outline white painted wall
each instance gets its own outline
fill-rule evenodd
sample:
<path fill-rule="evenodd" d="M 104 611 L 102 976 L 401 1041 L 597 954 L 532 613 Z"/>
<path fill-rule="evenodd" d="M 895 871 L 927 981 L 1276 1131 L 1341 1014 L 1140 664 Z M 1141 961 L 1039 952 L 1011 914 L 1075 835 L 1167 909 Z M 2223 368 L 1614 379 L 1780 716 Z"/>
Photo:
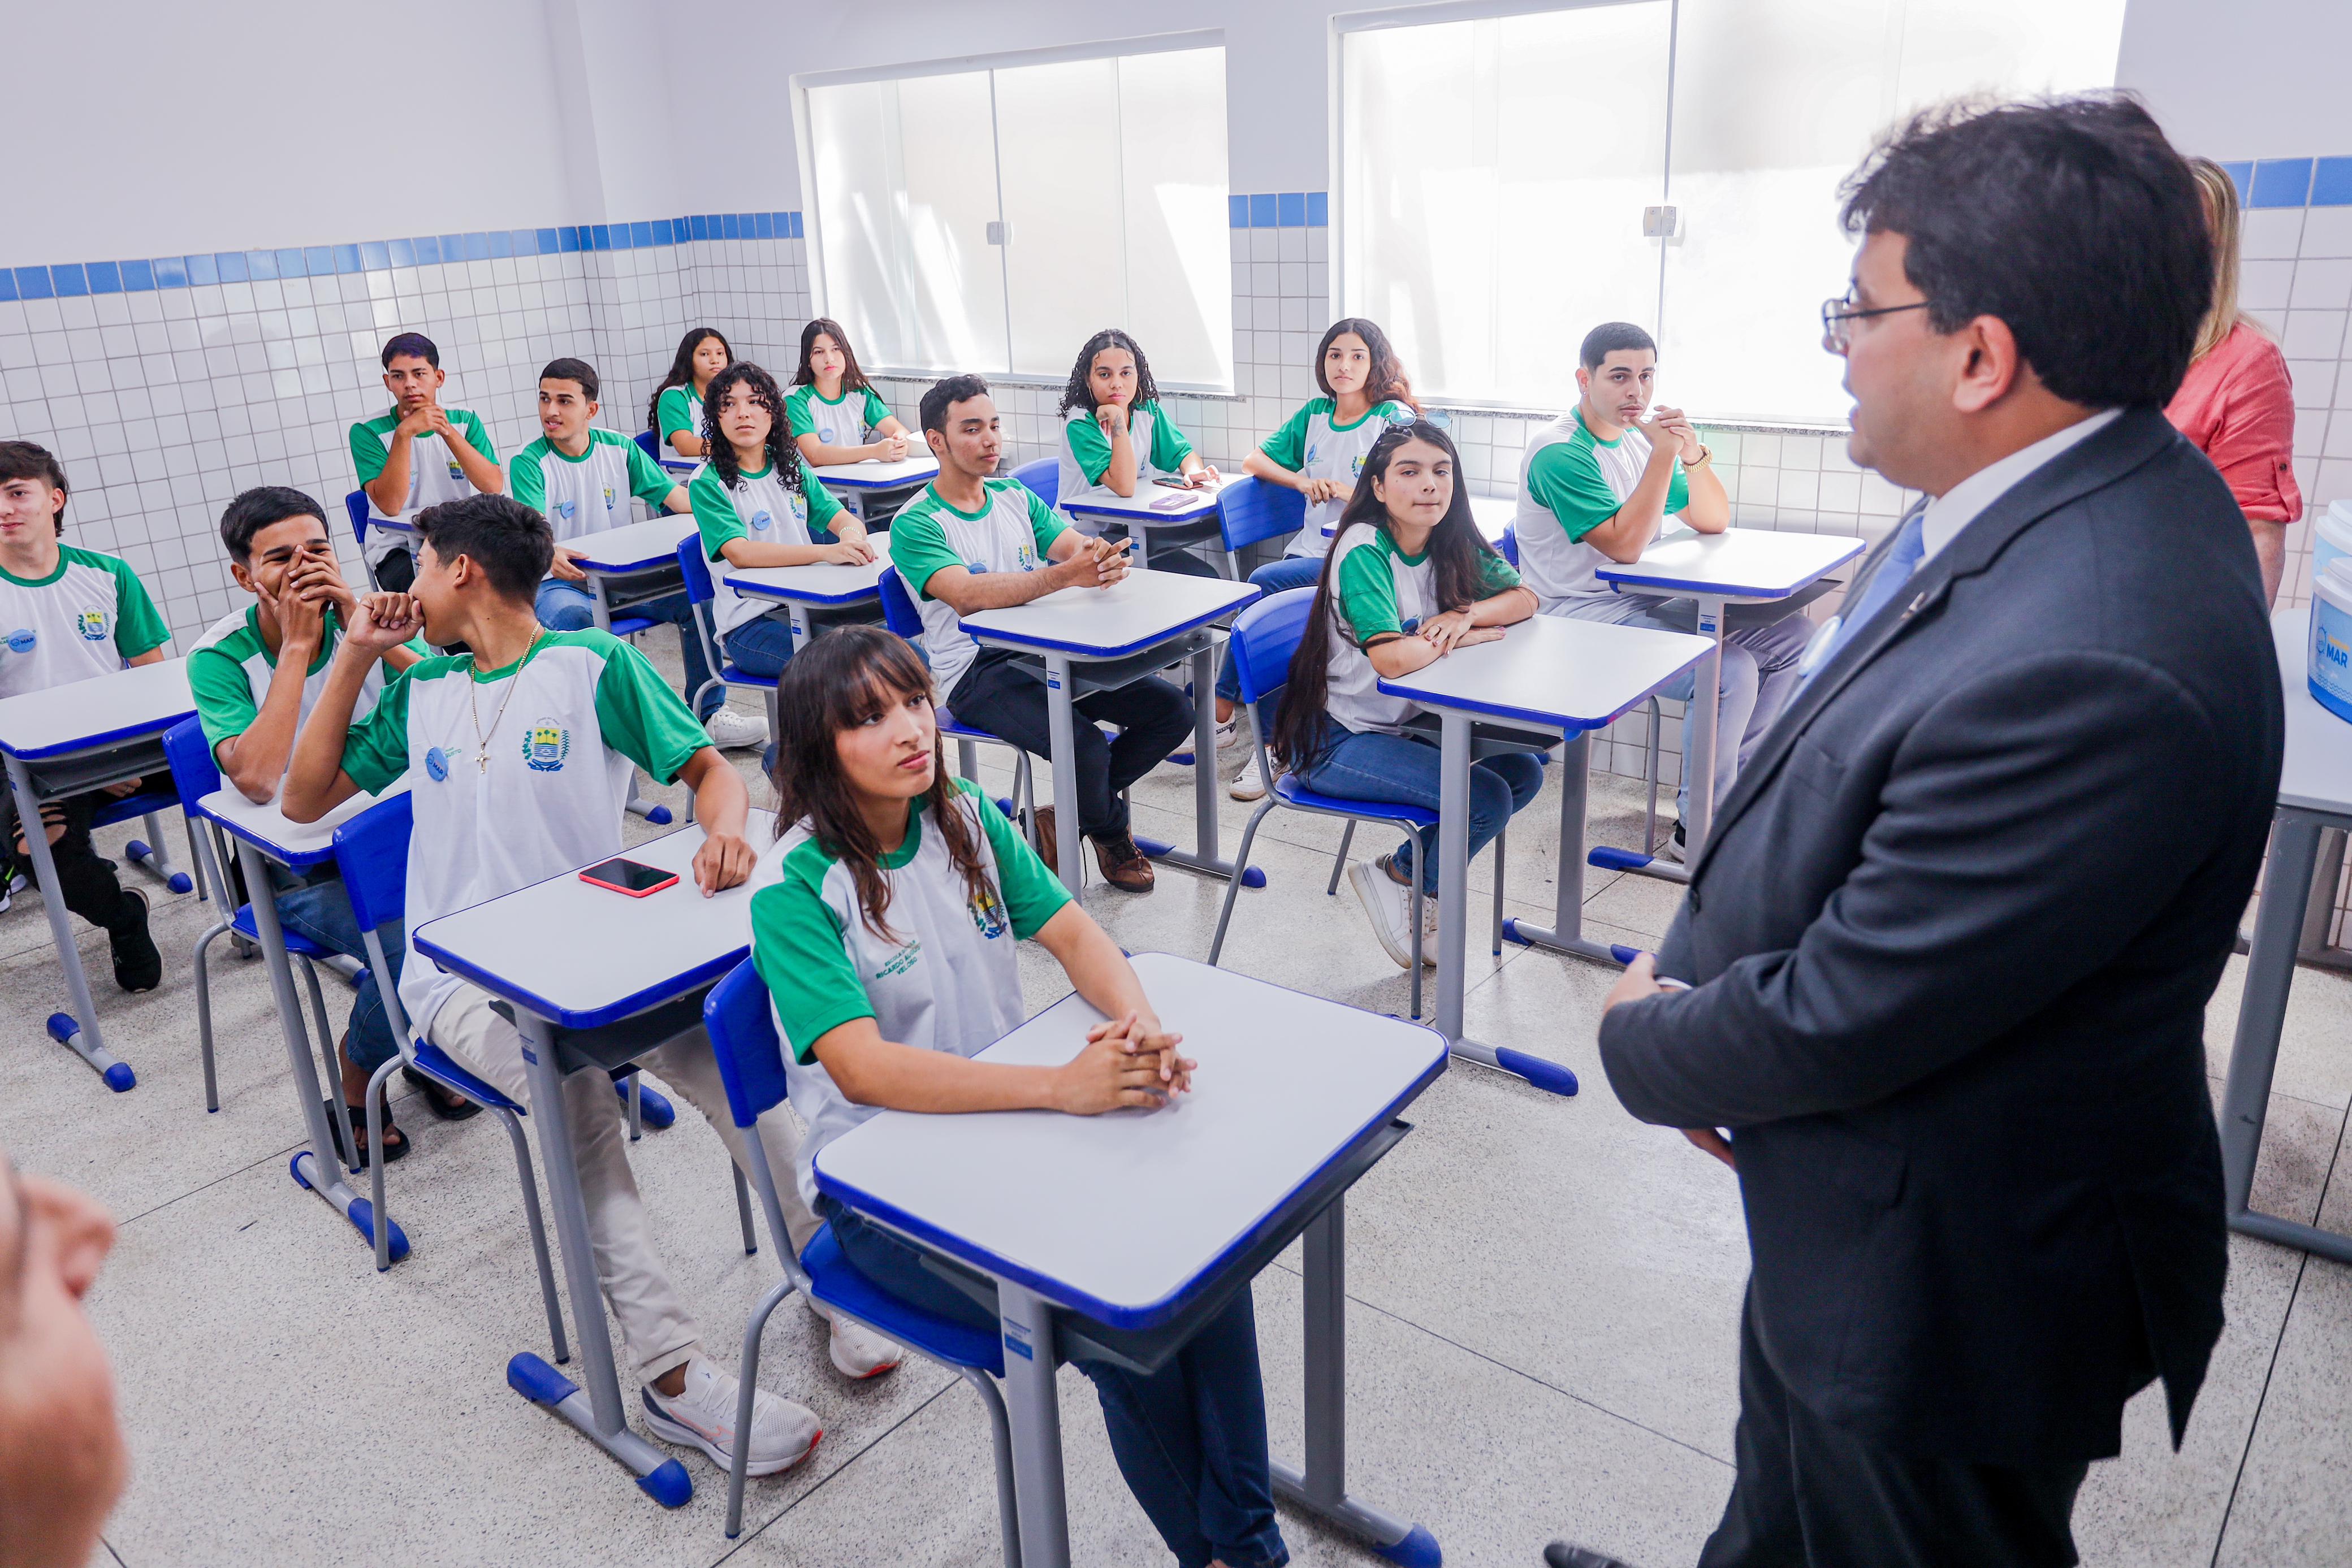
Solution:
<path fill-rule="evenodd" d="M 2352 153 L 2352 109 L 2347 109 L 2347 71 L 2352 71 L 2352 2 L 2334 0 L 2130 0 L 2118 65 L 2118 83 L 2140 91 L 2171 139 L 2185 152 L 2226 160 Z"/>

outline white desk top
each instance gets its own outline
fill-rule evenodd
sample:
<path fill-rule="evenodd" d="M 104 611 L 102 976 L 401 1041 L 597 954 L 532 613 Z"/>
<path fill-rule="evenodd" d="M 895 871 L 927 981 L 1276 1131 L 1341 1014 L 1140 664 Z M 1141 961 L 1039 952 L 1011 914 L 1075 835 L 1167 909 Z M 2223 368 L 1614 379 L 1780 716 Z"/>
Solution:
<path fill-rule="evenodd" d="M 1454 652 L 1409 675 L 1378 682 L 1381 692 L 1412 699 L 1430 708 L 1444 708 L 1546 728 L 1579 730 L 1599 727 L 1634 706 L 1713 651 L 1712 638 L 1539 614 L 1508 628 L 1503 640 Z"/>
<path fill-rule="evenodd" d="M 1139 479 L 1136 496 L 1122 498 L 1100 490 L 1063 503 L 1064 511 L 1144 522 L 1148 526 L 1171 525 L 1194 521 L 1214 515 L 1222 485 L 1199 488 L 1180 489 Z"/>
<path fill-rule="evenodd" d="M 0 751 L 29 761 L 93 750 L 113 741 L 132 739 L 165 729 L 195 712 L 186 679 L 184 658 L 167 658 L 163 662 L 0 700 Z"/>
<path fill-rule="evenodd" d="M 381 801 L 408 791 L 409 779 L 405 774 L 387 786 L 381 795 L 356 794 L 312 823 L 295 823 L 285 817 L 277 803 L 255 804 L 231 786 L 211 792 L 197 802 L 197 810 L 238 838 L 252 842 L 271 859 L 290 867 L 302 867 L 331 860 L 333 833 L 346 822 Z"/>
<path fill-rule="evenodd" d="M 832 487 L 864 490 L 889 489 L 922 484 L 938 476 L 938 463 L 929 453 L 921 437 L 910 435 L 909 456 L 893 464 L 872 460 L 854 464 L 809 466 L 809 471 L 822 483 Z"/>
<path fill-rule="evenodd" d="M 1472 495 L 1470 502 L 1474 520 L 1481 534 L 1490 545 L 1498 545 L 1505 532 L 1516 519 L 1517 502 L 1508 497 Z M 1322 526 L 1321 531 L 1326 538 L 1334 537 L 1337 531 L 1337 518 Z"/>
<path fill-rule="evenodd" d="M 820 604 L 838 604 L 872 599 L 878 595 L 878 577 L 889 565 L 887 531 L 867 537 L 876 552 L 876 559 L 863 566 L 820 563 L 802 566 L 727 570 L 724 581 L 740 594 Z"/>
<path fill-rule="evenodd" d="M 575 869 L 411 930 L 409 943 L 455 972 L 555 1023 L 580 1030 L 614 1022 L 707 981 L 715 982 L 749 950 L 749 886 L 742 884 L 706 899 L 694 885 L 690 864 L 705 836 L 700 826 L 688 826 L 621 852 L 626 858 L 678 873 L 676 885 L 637 899 L 581 882 Z M 762 850 L 773 838 L 773 812 L 752 810 L 746 829 L 747 841 Z"/>
<path fill-rule="evenodd" d="M 579 553 L 578 565 L 590 572 L 617 574 L 643 571 L 675 562 L 677 543 L 696 532 L 696 525 L 690 514 L 665 513 L 653 518 L 561 541 L 562 548 Z"/>
<path fill-rule="evenodd" d="M 1650 593 L 1701 594 L 1727 599 L 1769 600 L 1787 597 L 1864 553 L 1866 541 L 1855 537 L 1818 535 L 1733 527 L 1717 535 L 1692 534 L 1656 540 L 1635 564 L 1605 564 L 1596 574 L 1602 580 Z"/>
<path fill-rule="evenodd" d="M 961 627 L 982 643 L 1070 653 L 1097 658 L 1117 657 L 1140 650 L 1222 616 L 1255 600 L 1261 591 L 1249 583 L 1138 568 L 1109 589 L 1067 587 L 1020 606 L 981 612 L 961 620 Z"/>
<path fill-rule="evenodd" d="M 2284 686 L 2284 755 L 2278 800 L 2285 806 L 2338 814 L 2352 812 L 2352 725 L 2322 708 L 2310 693 L 2308 680 L 2310 608 L 2306 606 L 2278 608 L 2271 622 Z"/>
<path fill-rule="evenodd" d="M 1168 1107 L 1081 1117 L 1040 1111 L 936 1116 L 885 1111 L 824 1148 L 815 1161 L 820 1186 L 992 1273 L 1022 1281 L 1050 1299 L 1119 1327 L 1162 1317 L 1337 1156 L 1379 1129 L 1444 1068 L 1446 1046 L 1433 1031 L 1166 954 L 1142 953 L 1132 962 L 1164 1024 L 1183 1036 L 1182 1053 L 1199 1061 L 1192 1091 Z M 1100 1013 L 1072 994 L 988 1048 L 981 1061 L 1056 1065 L 1075 1056 Z"/>

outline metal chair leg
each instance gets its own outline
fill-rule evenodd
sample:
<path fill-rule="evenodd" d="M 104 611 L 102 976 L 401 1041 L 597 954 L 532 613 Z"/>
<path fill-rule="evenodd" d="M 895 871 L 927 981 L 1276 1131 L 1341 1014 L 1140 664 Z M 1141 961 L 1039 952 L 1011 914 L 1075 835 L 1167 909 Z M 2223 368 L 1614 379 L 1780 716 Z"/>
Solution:
<path fill-rule="evenodd" d="M 1335 896 L 1338 883 L 1346 868 L 1350 846 L 1357 823 L 1355 818 L 1347 819 L 1342 838 L 1334 860 L 1332 871 L 1327 888 L 1327 895 Z"/>
<path fill-rule="evenodd" d="M 735 1422 L 735 1438 L 730 1469 L 726 1532 L 730 1541 L 740 1536 L 743 1496 L 761 1338 L 767 1322 L 776 1307 L 797 1288 L 788 1275 L 770 1289 L 746 1323 L 738 1369 L 740 1390 Z"/>
<path fill-rule="evenodd" d="M 755 1256 L 758 1250 L 751 1200 L 748 1183 L 741 1169 L 730 1163 L 746 1256 Z"/>
<path fill-rule="evenodd" d="M 1021 1568 L 1017 1507 L 1009 1423 L 1002 1397 L 992 1379 L 977 1368 L 957 1367 L 959 1373 L 980 1397 L 989 1416 L 996 1470 L 1002 1544 L 1006 1568 Z"/>
<path fill-rule="evenodd" d="M 1412 892 L 1412 951 L 1411 1018 L 1417 1021 L 1423 1015 L 1423 890 L 1420 861 L 1425 850 L 1416 841 L 1417 856 L 1411 876 Z"/>
<path fill-rule="evenodd" d="M 1247 868 L 1255 835 L 1263 821 L 1276 803 L 1270 798 L 1256 809 L 1246 826 L 1223 901 L 1208 961 L 1213 967 L 1218 964 L 1235 901 Z"/>
<path fill-rule="evenodd" d="M 1646 766 L 1647 791 L 1644 844 L 1644 854 L 1654 854 L 1657 843 L 1657 799 L 1660 779 L 1660 761 L 1662 711 L 1658 698 L 1653 696 L 1648 703 L 1649 715 Z"/>
<path fill-rule="evenodd" d="M 390 1269 L 389 1240 L 391 1228 L 387 1220 L 384 1167 L 387 1162 L 381 1157 L 384 1127 L 387 1121 L 386 1086 L 393 1071 L 402 1063 L 397 1054 L 373 1071 L 363 1100 L 364 1113 L 370 1136 L 370 1176 L 374 1228 L 375 1267 L 380 1273 Z"/>
<path fill-rule="evenodd" d="M 341 1065 L 331 1030 L 315 967 L 307 957 L 299 959 L 308 988 L 316 1023 L 316 1031 L 325 1076 L 323 1080 L 332 1109 L 333 1122 L 344 1142 L 342 1152 L 346 1168 L 355 1174 L 360 1167 L 353 1162 L 358 1155 L 348 1106 L 343 1096 Z M 371 1152 L 372 1163 L 381 1164 Z"/>
<path fill-rule="evenodd" d="M 525 1210 L 556 1363 L 562 1364 L 569 1360 L 569 1351 L 530 1156 L 519 1117 L 512 1111 L 498 1107 L 515 1153 Z"/>
<path fill-rule="evenodd" d="M 632 1071 L 628 1076 L 626 1099 L 630 1143 L 640 1141 L 643 1135 L 641 1073 Z"/>
<path fill-rule="evenodd" d="M 1507 832 L 1506 829 L 1498 832 L 1495 841 L 1493 915 L 1491 938 L 1492 956 L 1501 956 L 1505 896 L 1504 884 L 1505 875 Z"/>
<path fill-rule="evenodd" d="M 232 927 L 225 921 L 212 926 L 194 942 L 193 956 L 201 1056 L 206 1110 L 212 1113 L 219 1110 L 208 972 L 208 950 L 211 943 Z"/>

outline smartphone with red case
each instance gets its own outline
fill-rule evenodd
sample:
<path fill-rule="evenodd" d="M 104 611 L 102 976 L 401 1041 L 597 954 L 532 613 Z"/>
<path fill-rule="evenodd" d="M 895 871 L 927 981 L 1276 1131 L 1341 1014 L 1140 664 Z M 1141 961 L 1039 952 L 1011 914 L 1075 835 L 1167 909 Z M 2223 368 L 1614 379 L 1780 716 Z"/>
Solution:
<path fill-rule="evenodd" d="M 585 869 L 579 873 L 581 880 L 630 897 L 645 897 L 675 884 L 679 880 L 677 873 L 620 857 L 615 857 Z"/>

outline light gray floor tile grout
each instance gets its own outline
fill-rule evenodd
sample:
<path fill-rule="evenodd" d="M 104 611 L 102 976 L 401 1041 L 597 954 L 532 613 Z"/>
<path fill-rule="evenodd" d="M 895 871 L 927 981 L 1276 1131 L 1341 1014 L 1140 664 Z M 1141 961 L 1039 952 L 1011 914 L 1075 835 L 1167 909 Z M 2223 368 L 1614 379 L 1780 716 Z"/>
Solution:
<path fill-rule="evenodd" d="M 880 1431 L 831 1469 L 816 1484 L 790 1501 L 779 1513 L 750 1529 L 739 1540 L 730 1542 L 713 1563 L 713 1568 L 748 1548 L 769 1529 L 790 1517 L 794 1511 L 848 1472 L 864 1457 L 878 1449 L 885 1442 L 950 1391 L 961 1385 L 961 1377 L 945 1382 L 939 1390 L 905 1412 L 900 1418 Z"/>

